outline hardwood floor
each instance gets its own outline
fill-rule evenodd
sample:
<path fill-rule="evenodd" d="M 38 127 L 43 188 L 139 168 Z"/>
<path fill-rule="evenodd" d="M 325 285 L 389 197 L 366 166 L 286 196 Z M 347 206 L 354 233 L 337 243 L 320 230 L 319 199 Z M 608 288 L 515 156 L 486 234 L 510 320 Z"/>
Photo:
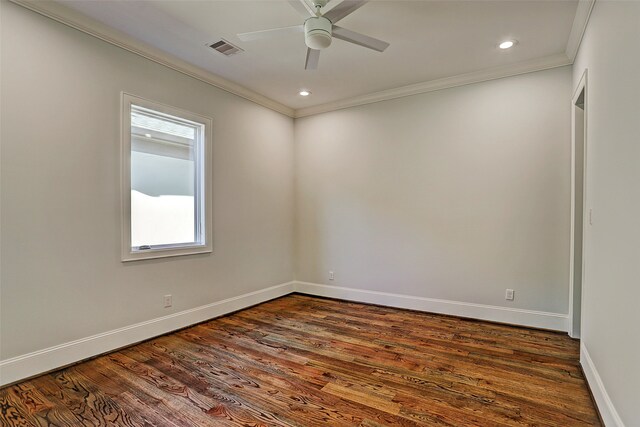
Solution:
<path fill-rule="evenodd" d="M 295 295 L 291 295 L 62 370 L 0 390 L 0 425 L 5 426 L 382 426 L 579 426 L 600 424 L 578 363 L 578 342 L 563 334 L 508 326 L 444 316 Z"/>

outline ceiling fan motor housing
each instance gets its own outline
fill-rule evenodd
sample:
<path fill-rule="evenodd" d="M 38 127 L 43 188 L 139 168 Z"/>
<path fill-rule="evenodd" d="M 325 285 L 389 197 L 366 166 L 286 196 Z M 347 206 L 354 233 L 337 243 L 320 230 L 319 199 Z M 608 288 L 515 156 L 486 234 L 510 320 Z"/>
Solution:
<path fill-rule="evenodd" d="M 332 24 L 329 19 L 322 17 L 311 17 L 305 21 L 304 27 L 305 33 L 305 42 L 308 47 L 312 49 L 319 50 L 324 49 L 330 46 L 332 41 Z"/>

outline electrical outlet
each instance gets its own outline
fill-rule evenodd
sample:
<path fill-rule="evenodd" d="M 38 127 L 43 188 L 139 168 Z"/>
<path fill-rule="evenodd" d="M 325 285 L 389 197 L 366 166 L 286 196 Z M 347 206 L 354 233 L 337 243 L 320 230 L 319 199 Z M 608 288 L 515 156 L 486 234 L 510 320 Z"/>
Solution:
<path fill-rule="evenodd" d="M 506 300 L 513 301 L 514 299 L 514 290 L 512 289 L 506 289 L 505 298 Z"/>
<path fill-rule="evenodd" d="M 329 271 L 329 280 L 334 280 L 334 273 L 333 271 Z"/>
<path fill-rule="evenodd" d="M 164 307 L 167 308 L 171 307 L 172 305 L 172 295 L 165 295 L 164 298 Z"/>

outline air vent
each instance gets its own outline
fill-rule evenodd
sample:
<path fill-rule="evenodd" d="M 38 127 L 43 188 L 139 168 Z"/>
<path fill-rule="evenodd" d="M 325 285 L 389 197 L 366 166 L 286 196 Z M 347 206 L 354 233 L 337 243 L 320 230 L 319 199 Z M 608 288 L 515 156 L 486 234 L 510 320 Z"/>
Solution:
<path fill-rule="evenodd" d="M 209 45 L 209 47 L 227 56 L 230 56 L 244 51 L 242 49 L 234 45 L 223 39 L 219 41 Z"/>

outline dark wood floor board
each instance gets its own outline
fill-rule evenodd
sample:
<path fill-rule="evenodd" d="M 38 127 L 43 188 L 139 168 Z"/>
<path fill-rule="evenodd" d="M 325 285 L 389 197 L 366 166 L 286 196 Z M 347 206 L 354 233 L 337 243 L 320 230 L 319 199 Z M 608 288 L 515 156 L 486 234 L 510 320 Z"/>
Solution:
<path fill-rule="evenodd" d="M 248 366 L 256 366 L 275 377 L 292 377 L 306 381 L 310 385 L 320 389 L 326 382 L 321 371 L 309 366 L 306 357 L 303 364 L 291 360 L 293 355 L 285 350 L 279 351 L 253 340 L 247 340 L 237 337 L 233 340 L 225 340 L 224 335 L 219 343 L 213 340 L 205 347 L 199 350 L 200 357 L 205 354 L 214 359 L 220 358 L 225 360 L 229 359 Z"/>
<path fill-rule="evenodd" d="M 445 386 L 447 385 L 446 383 Z M 285 331 L 285 333 L 286 333 L 286 332 Z"/>
<path fill-rule="evenodd" d="M 358 380 L 362 381 L 362 377 L 375 378 L 375 372 L 384 369 L 398 372 L 397 379 L 399 380 L 395 383 L 389 383 L 391 387 L 398 387 L 398 385 L 406 381 L 407 378 L 412 378 L 414 382 L 419 384 L 423 387 L 427 387 L 431 385 L 440 391 L 453 386 L 453 382 L 449 380 L 437 382 L 438 378 L 426 379 L 419 379 L 417 376 L 419 373 L 413 371 L 407 370 L 397 366 L 393 366 L 373 360 L 357 360 L 346 364 L 334 359 L 330 359 L 327 363 L 323 364 L 316 361 L 310 361 L 309 363 L 323 368 L 331 372 L 331 369 L 338 370 L 340 365 L 344 365 L 343 373 L 353 376 L 358 371 L 358 367 L 365 368 L 359 372 L 361 376 Z M 314 351 L 304 348 L 298 348 L 298 351 Z M 485 392 L 482 389 L 476 388 L 475 393 Z M 473 384 L 476 382 L 470 380 L 466 383 Z M 458 377 L 457 381 L 462 381 Z"/>
<path fill-rule="evenodd" d="M 200 348 L 188 348 L 189 343 L 179 343 L 171 348 L 170 353 L 174 358 L 187 366 L 196 366 L 202 376 L 210 383 L 227 389 L 246 401 L 250 401 L 256 405 L 264 405 L 272 411 L 280 410 L 287 412 L 289 402 L 301 401 L 301 397 L 297 394 L 301 388 L 299 384 L 282 384 L 284 381 L 280 375 L 275 376 L 270 372 L 261 371 L 253 367 L 251 363 L 245 365 L 236 355 L 216 349 L 208 350 L 204 347 Z M 215 363 L 208 362 L 204 360 L 215 360 Z M 324 419 L 315 421 L 324 422 Z M 200 339 L 198 346 L 202 344 Z"/>
<path fill-rule="evenodd" d="M 376 399 L 372 399 L 373 402 L 377 405 L 381 404 L 380 403 L 380 399 L 379 398 L 376 402 Z M 391 402 L 390 401 L 388 406 L 396 406 L 398 405 L 391 404 Z M 291 386 L 292 385 L 288 384 L 284 386 L 290 388 Z M 354 400 L 357 402 L 361 403 L 361 401 L 359 400 Z M 268 379 L 263 379 L 266 381 L 268 381 Z M 200 337 L 203 336 L 199 334 Z M 229 355 L 232 357 L 233 357 L 233 355 Z M 202 338 L 199 338 L 200 341 Z M 333 394 L 335 394 L 334 392 Z"/>
<path fill-rule="evenodd" d="M 146 359 L 145 363 L 153 367 L 163 374 L 177 379 L 185 384 L 189 384 L 189 388 L 203 396 L 210 398 L 217 403 L 214 407 L 220 414 L 223 410 L 228 418 L 244 425 L 261 425 L 284 426 L 289 425 L 289 420 L 274 412 L 270 413 L 259 409 L 254 400 L 244 398 L 244 394 L 238 390 L 260 386 L 253 381 L 227 375 L 226 372 L 216 369 L 214 375 L 206 375 L 206 368 L 200 363 L 196 363 L 200 359 L 192 360 L 188 359 L 174 352 L 170 353 L 172 358 L 178 356 L 170 362 L 166 361 L 168 353 L 160 355 L 142 350 L 130 353 L 132 358 L 143 357 L 137 360 Z M 152 355 L 148 359 L 146 355 Z"/>
<path fill-rule="evenodd" d="M 15 400 L 23 405 L 24 415 L 29 421 L 31 423 L 38 426 L 47 425 L 47 415 L 49 412 L 55 405 L 47 399 L 30 383 L 26 383 L 18 385 L 11 390 L 9 394 L 12 394 Z M 2 421 L 0 424 L 4 424 Z"/>
<path fill-rule="evenodd" d="M 119 384 L 122 390 L 129 390 L 137 401 L 156 409 L 159 420 L 166 419 L 170 423 L 178 425 L 198 425 L 205 422 L 206 418 L 205 413 L 201 407 L 194 405 L 191 401 L 187 403 L 178 395 L 182 392 L 174 380 L 170 380 L 168 385 L 160 378 L 148 379 L 149 373 L 140 371 L 135 374 L 122 365 L 122 360 L 111 358 L 114 354 L 98 359 L 99 364 L 95 364 L 92 368 L 98 370 L 101 374 L 109 377 Z M 128 402 L 132 405 L 137 402 Z M 179 416 L 171 416 L 175 413 Z"/>
<path fill-rule="evenodd" d="M 369 340 L 358 341 L 353 338 L 338 334 L 334 335 L 327 333 L 310 333 L 278 323 L 275 327 L 264 321 L 255 319 L 252 324 L 260 325 L 260 330 L 268 334 L 262 341 L 273 341 L 280 342 L 284 345 L 289 345 L 309 349 L 316 349 L 318 353 L 342 354 L 350 360 L 355 353 L 360 357 L 377 359 L 384 363 L 388 363 L 408 369 L 420 370 L 422 367 L 419 358 L 412 358 L 400 353 L 393 352 L 379 346 L 371 345 Z"/>
<path fill-rule="evenodd" d="M 151 365 L 140 363 L 126 356 L 122 351 L 109 356 L 111 369 L 119 373 L 130 381 L 137 387 L 144 388 L 152 396 L 163 400 L 169 408 L 185 417 L 193 425 L 206 425 L 214 422 L 219 425 L 245 425 L 239 420 L 234 420 L 227 406 L 208 396 L 203 395 L 177 379 L 166 375 Z M 257 423 L 257 419 L 251 419 L 251 423 Z"/>
<path fill-rule="evenodd" d="M 26 426 L 24 427 L 38 426 L 32 420 L 33 418 L 28 416 L 27 410 L 19 399 L 16 399 L 13 389 L 0 394 L 0 419 L 1 425 L 14 426 Z"/>
<path fill-rule="evenodd" d="M 145 392 L 143 388 L 133 386 L 120 376 L 116 372 L 109 370 L 110 362 L 105 356 L 97 359 L 95 364 L 81 364 L 73 368 L 74 372 L 88 379 L 99 386 L 103 389 L 108 390 L 109 395 L 131 413 L 137 414 L 143 422 L 153 426 L 158 426 L 160 425 L 169 427 L 180 426 L 184 421 L 176 417 L 172 408 L 168 407 L 162 399 L 158 399 Z"/>
<path fill-rule="evenodd" d="M 100 392 L 93 392 L 85 389 L 78 376 L 73 376 L 72 371 L 61 371 L 52 376 L 43 376 L 34 380 L 34 385 L 55 408 L 67 409 L 71 412 L 64 415 L 78 425 L 86 426 L 101 425 L 122 425 L 130 427 L 136 425 L 130 421 L 131 416 L 125 414 L 118 424 L 112 422 L 113 418 L 110 413 L 110 409 L 114 406 L 114 402 L 110 400 L 105 400 Z M 63 414 L 57 413 L 58 417 Z"/>
<path fill-rule="evenodd" d="M 0 426 L 110 426 L 143 427 L 224 426 L 282 427 L 353 426 L 525 427 L 601 426 L 579 364 L 579 343 L 565 334 L 439 315 L 293 294 L 220 318 L 0 390 Z"/>
<path fill-rule="evenodd" d="M 421 342 L 428 341 L 430 349 L 436 349 L 435 343 L 444 342 L 443 351 L 449 352 L 456 350 L 463 353 L 472 351 L 476 353 L 484 353 L 490 355 L 505 353 L 509 354 L 519 347 L 515 344 L 510 342 L 487 345 L 487 340 L 474 342 L 462 342 L 471 340 L 467 338 L 456 337 L 457 334 L 449 332 L 440 334 L 434 337 L 432 333 L 426 337 L 415 334 L 402 334 L 401 331 L 395 330 L 384 331 L 384 328 L 376 327 L 375 332 L 379 335 L 375 340 L 379 343 L 385 341 L 380 337 L 389 337 L 391 340 L 409 342 L 418 347 L 420 346 Z M 337 332 L 345 334 L 353 334 L 359 332 L 347 329 L 353 326 L 343 321 L 341 326 L 336 326 L 334 320 L 333 324 L 325 320 L 326 329 L 332 328 Z M 431 331 L 430 325 L 419 325 L 424 327 L 417 329 L 421 331 Z M 366 329 L 368 325 L 361 323 L 361 329 Z M 308 321 L 313 325 L 318 325 L 317 321 Z M 367 341 L 371 338 L 367 337 L 360 340 Z M 405 328 L 415 330 L 415 324 L 413 328 Z M 547 351 L 544 348 L 539 351 Z M 534 354 L 528 354 L 529 358 Z M 455 343 L 451 345 L 451 340 Z"/>
<path fill-rule="evenodd" d="M 338 308 L 332 304 L 336 301 L 329 299 L 321 299 L 304 295 L 297 294 L 290 296 L 301 301 L 300 307 L 313 312 L 336 313 L 338 318 L 352 316 L 357 316 L 365 322 L 369 322 L 373 318 L 383 319 L 389 324 L 396 323 L 403 326 L 406 331 L 417 332 L 412 326 L 417 322 L 434 329 L 442 328 L 457 333 L 469 332 L 476 333 L 481 329 L 483 335 L 492 334 L 502 337 L 528 337 L 527 340 L 531 342 L 546 342 L 552 340 L 562 341 L 567 348 L 566 334 L 520 327 L 515 327 L 508 325 L 434 314 L 423 313 L 409 310 L 403 310 L 399 312 L 393 308 L 380 306 L 349 303 L 344 307 Z"/>
<path fill-rule="evenodd" d="M 502 361 L 495 358 L 473 350 L 474 349 L 470 349 L 466 351 L 459 351 L 454 353 L 461 354 L 467 356 L 472 355 L 473 359 L 484 358 L 487 360 L 493 360 L 498 363 Z M 564 364 L 563 366 L 567 368 L 573 372 L 579 373 L 580 371 L 575 359 L 575 351 L 574 353 L 574 357 L 570 364 Z M 405 340 L 406 342 L 415 344 L 410 346 L 408 345 L 404 347 L 405 351 L 407 349 L 419 351 L 419 347 L 418 347 L 421 343 L 418 341 Z M 533 362 L 533 358 L 530 353 L 526 357 L 529 362 Z M 433 350 L 433 345 L 429 344 L 427 350 Z M 505 361 L 508 365 L 509 360 L 505 358 Z M 401 341 L 401 339 L 396 339 L 396 341 Z M 376 342 L 380 342 L 378 339 Z M 410 353 L 412 351 L 406 351 Z M 468 360 L 471 357 L 467 357 Z M 511 366 L 513 367 L 513 363 Z"/>
<path fill-rule="evenodd" d="M 392 351 L 382 346 L 372 343 L 371 339 L 364 338 L 348 337 L 339 332 L 336 334 L 332 334 L 328 331 L 307 332 L 302 329 L 286 323 L 282 321 L 278 321 L 278 328 L 271 328 L 267 321 L 254 320 L 255 324 L 259 324 L 262 330 L 268 332 L 273 332 L 269 335 L 277 336 L 287 340 L 295 339 L 297 343 L 313 347 L 329 349 L 333 352 L 338 351 L 347 355 L 357 354 L 365 358 L 371 358 L 403 367 L 409 369 L 413 369 L 418 370 L 422 369 L 422 358 L 418 356 L 412 357 L 404 353 L 400 353 Z"/>
<path fill-rule="evenodd" d="M 77 424 L 81 421 L 73 412 L 71 408 L 67 407 L 64 402 L 60 401 L 55 397 L 49 396 L 43 389 L 41 385 L 41 378 L 36 378 L 31 382 L 16 385 L 13 390 L 15 394 L 20 394 L 20 400 L 28 412 L 29 419 L 36 425 L 57 425 L 61 426 L 73 423 Z"/>
<path fill-rule="evenodd" d="M 523 425 L 497 421 L 499 420 L 510 420 L 509 415 L 518 410 L 518 406 L 495 403 L 496 394 L 482 389 L 461 388 L 452 383 L 433 381 L 402 375 L 392 375 L 388 372 L 375 371 L 371 374 L 363 377 L 351 373 L 347 370 L 342 372 L 334 366 L 323 366 L 332 372 L 332 377 L 349 376 L 360 384 L 373 378 L 377 380 L 377 385 L 397 392 L 394 401 L 399 400 L 401 396 L 412 396 L 421 400 L 423 407 L 427 407 L 435 414 L 439 410 L 449 414 L 450 420 L 454 412 L 462 419 L 466 419 L 468 411 L 481 411 L 489 404 L 495 404 L 491 411 L 486 414 L 492 418 L 494 423 L 506 425 Z M 459 411 L 460 407 L 464 407 L 464 411 Z"/>
<path fill-rule="evenodd" d="M 575 405 L 576 407 L 589 406 L 591 402 L 590 396 L 575 384 L 568 386 L 561 386 L 551 389 L 547 386 L 549 382 L 540 381 L 535 375 L 524 375 L 514 372 L 492 370 L 489 368 L 479 368 L 475 364 L 470 367 L 475 370 L 472 377 L 475 380 L 478 387 L 487 389 L 495 392 L 507 389 L 511 390 L 511 394 L 518 397 L 525 397 L 529 399 L 535 399 L 541 395 L 541 400 L 550 401 L 558 405 Z M 424 372 L 431 373 L 431 369 Z M 557 380 L 552 380 L 555 382 L 561 382 Z"/>
<path fill-rule="evenodd" d="M 271 402 L 272 390 L 251 379 L 232 371 L 226 366 L 227 362 L 218 358 L 213 362 L 209 362 L 211 355 L 207 355 L 178 342 L 178 347 L 174 349 L 160 345 L 147 346 L 143 349 L 135 349 L 130 356 L 148 360 L 145 363 L 156 368 L 164 374 L 179 379 L 201 394 L 213 398 L 226 407 L 229 412 L 242 413 L 235 418 L 252 417 L 266 424 L 273 425 L 289 425 L 289 420 L 275 411 L 272 406 L 272 411 L 264 411 L 259 407 L 262 401 Z M 252 389 L 260 389 L 260 393 L 253 393 Z M 171 364 L 165 361 L 171 359 Z"/>
<path fill-rule="evenodd" d="M 229 383 L 239 380 L 247 385 L 247 378 L 255 378 L 256 382 L 252 388 L 246 387 L 236 389 L 236 393 L 241 394 L 249 393 L 248 398 L 255 402 L 260 401 L 264 403 L 266 407 L 273 407 L 281 404 L 284 410 L 291 409 L 291 403 L 295 402 L 296 410 L 308 413 L 307 423 L 315 425 L 323 425 L 329 422 L 334 425 L 343 424 L 353 425 L 354 420 L 361 420 L 362 407 L 321 393 L 319 388 L 312 382 L 305 381 L 298 375 L 293 376 L 286 374 L 284 370 L 273 372 L 267 367 L 256 364 L 254 359 L 240 360 L 237 353 L 224 352 L 211 346 L 200 350 L 199 355 L 206 354 L 207 359 L 214 358 L 217 364 L 208 367 L 213 375 L 209 380 Z M 396 425 L 405 425 L 401 420 L 384 413 L 378 413 L 374 416 Z M 317 413 L 321 418 L 316 418 Z M 332 408 L 331 412 L 326 408 Z"/>
<path fill-rule="evenodd" d="M 466 332 L 455 325 L 444 327 L 441 322 L 429 322 L 427 318 L 420 322 L 425 328 L 410 327 L 405 323 L 399 328 L 390 321 L 388 316 L 384 316 L 385 320 L 377 321 L 369 316 L 365 319 L 359 318 L 347 314 L 342 317 L 328 316 L 322 320 L 326 323 L 331 323 L 335 326 L 348 327 L 358 327 L 363 330 L 371 330 L 370 324 L 376 324 L 376 331 L 380 336 L 405 337 L 411 340 L 424 338 L 436 340 L 457 340 L 461 343 L 465 342 L 473 349 L 480 348 L 484 350 L 490 349 L 500 353 L 509 353 L 514 350 L 520 350 L 524 348 L 544 354 L 548 354 L 553 351 L 558 351 L 557 356 L 567 355 L 571 358 L 574 353 L 573 349 L 567 351 L 566 339 L 564 344 L 560 339 L 563 335 L 555 334 L 549 334 L 542 340 L 533 341 L 530 335 L 514 337 L 513 335 L 505 336 L 484 332 L 480 335 L 472 331 Z M 359 319 L 358 321 L 348 320 L 349 316 L 352 319 Z M 498 330 L 502 331 L 505 327 L 501 326 Z M 517 332 L 522 329 L 514 328 Z"/>

